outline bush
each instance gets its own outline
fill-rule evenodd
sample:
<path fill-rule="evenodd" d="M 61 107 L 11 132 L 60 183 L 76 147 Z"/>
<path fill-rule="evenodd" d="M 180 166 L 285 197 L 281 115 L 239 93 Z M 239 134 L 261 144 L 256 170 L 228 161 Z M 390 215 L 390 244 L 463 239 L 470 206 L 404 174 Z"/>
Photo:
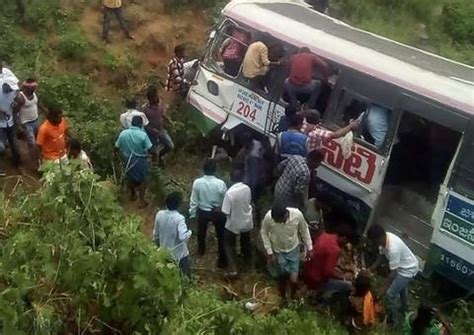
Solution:
<path fill-rule="evenodd" d="M 458 43 L 467 43 L 474 44 L 474 1 L 457 1 L 445 5 L 443 11 L 443 21 L 445 32 Z"/>
<path fill-rule="evenodd" d="M 78 61 L 85 59 L 89 50 L 89 44 L 87 40 L 80 29 L 76 28 L 69 28 L 60 36 L 60 40 L 58 46 L 59 55 L 64 59 L 68 59 Z"/>

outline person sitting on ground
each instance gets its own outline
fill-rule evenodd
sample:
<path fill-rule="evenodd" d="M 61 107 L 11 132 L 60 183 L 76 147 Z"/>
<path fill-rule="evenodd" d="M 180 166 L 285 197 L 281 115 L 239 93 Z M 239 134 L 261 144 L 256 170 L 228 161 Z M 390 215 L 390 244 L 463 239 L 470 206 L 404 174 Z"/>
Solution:
<path fill-rule="evenodd" d="M 134 41 L 134 36 L 130 32 L 126 24 L 124 19 L 123 14 L 122 0 L 103 0 L 103 10 L 104 14 L 103 19 L 103 23 L 102 38 L 105 43 L 110 43 L 109 35 L 111 16 L 114 15 L 119 23 L 122 30 L 127 38 Z"/>
<path fill-rule="evenodd" d="M 226 39 L 223 43 L 219 51 L 219 55 L 221 56 L 224 63 L 224 72 L 228 74 L 233 77 L 236 77 L 238 74 L 244 57 L 247 49 L 247 45 L 250 39 L 250 34 L 237 27 L 231 27 L 231 36 Z"/>
<path fill-rule="evenodd" d="M 343 224 L 336 229 L 337 233 L 333 233 L 323 232 L 317 237 L 313 245 L 313 257 L 309 262 L 305 263 L 304 270 L 304 274 L 305 282 L 309 289 L 314 291 L 321 295 L 322 299 L 326 302 L 336 293 L 349 295 L 353 287 L 351 282 L 353 278 L 352 273 L 343 273 L 339 271 L 337 266 L 341 255 L 343 246 L 352 238 L 353 232 L 349 227 Z"/>
<path fill-rule="evenodd" d="M 168 74 L 166 84 L 166 91 L 171 92 L 176 92 L 185 97 L 189 89 L 191 83 L 186 80 L 185 77 L 184 59 L 186 50 L 184 45 L 177 45 L 174 49 L 174 57 L 170 61 L 168 65 Z"/>
<path fill-rule="evenodd" d="M 240 235 L 240 248 L 246 264 L 251 264 L 252 260 L 251 245 L 251 230 L 253 229 L 252 200 L 250 187 L 243 183 L 244 174 L 243 169 L 235 168 L 232 173 L 232 182 L 234 183 L 227 191 L 224 197 L 222 208 L 222 212 L 227 216 L 224 235 L 224 247 L 229 268 L 229 277 L 238 277 L 237 267 L 236 240 Z"/>
<path fill-rule="evenodd" d="M 367 232 L 367 237 L 373 246 L 379 249 L 380 253 L 386 256 L 389 262 L 390 273 L 378 297 L 386 297 L 388 305 L 389 317 L 389 321 L 396 326 L 402 325 L 402 317 L 407 310 L 408 306 L 408 294 L 407 287 L 419 271 L 419 263 L 417 258 L 402 239 L 394 234 L 387 232 L 381 225 L 375 224 L 370 227 Z M 374 271 L 381 263 L 383 258 L 379 257 L 369 270 Z"/>
<path fill-rule="evenodd" d="M 450 334 L 450 329 L 447 323 L 444 318 L 439 311 L 425 303 L 422 303 L 419 307 L 416 313 L 414 312 L 407 313 L 404 324 L 403 328 L 402 335 L 446 335 Z"/>
<path fill-rule="evenodd" d="M 349 132 L 359 126 L 359 123 L 355 120 L 351 120 L 347 126 L 339 129 L 336 131 L 332 131 L 322 128 L 321 124 L 320 113 L 315 110 L 311 110 L 306 115 L 306 124 L 300 130 L 308 135 L 308 151 L 317 150 L 322 149 L 323 140 L 330 140 L 340 138 L 344 136 Z"/>
<path fill-rule="evenodd" d="M 356 278 L 354 284 L 354 290 L 350 297 L 352 308 L 352 315 L 351 324 L 353 328 L 359 331 L 367 329 L 375 325 L 377 319 L 377 315 L 381 310 L 379 305 L 375 301 L 372 292 L 371 278 L 368 273 L 361 272 Z"/>
<path fill-rule="evenodd" d="M 7 142 L 11 152 L 12 164 L 17 168 L 21 163 L 20 153 L 16 137 L 16 126 L 14 120 L 13 105 L 17 92 L 17 85 L 8 78 L 2 85 L 0 92 L 0 165 L 0 176 L 4 176 L 6 168 L 3 166 L 5 153 L 7 148 Z"/>
<path fill-rule="evenodd" d="M 41 161 L 52 161 L 56 163 L 67 163 L 68 159 L 67 154 L 67 145 L 70 134 L 69 126 L 67 121 L 63 116 L 63 110 L 58 106 L 51 106 L 49 109 L 46 119 L 42 124 L 38 130 L 37 143 Z"/>
<path fill-rule="evenodd" d="M 15 110 L 18 114 L 19 120 L 25 131 L 27 143 L 31 161 L 35 163 L 35 168 L 38 168 L 38 162 L 39 156 L 38 149 L 36 142 L 39 126 L 38 120 L 39 116 L 39 111 L 38 98 L 35 92 L 36 92 L 38 85 L 37 80 L 30 78 L 23 82 L 21 86 L 21 89 L 15 100 Z"/>
<path fill-rule="evenodd" d="M 302 95 L 309 95 L 310 97 L 307 103 L 308 108 L 314 108 L 321 89 L 321 81 L 313 79 L 313 70 L 316 69 L 320 70 L 323 74 L 324 79 L 328 77 L 330 69 L 328 64 L 310 51 L 308 47 L 304 47 L 299 50 L 299 52 L 291 57 L 289 62 L 290 68 L 290 75 L 285 81 L 285 86 L 291 108 L 296 110 L 298 108 L 299 98 Z"/>
<path fill-rule="evenodd" d="M 298 155 L 292 156 L 281 162 L 277 168 L 277 174 L 279 174 L 279 178 L 275 186 L 274 195 L 276 201 L 285 202 L 291 207 L 298 208 L 304 212 L 308 198 L 308 190 L 310 179 L 310 171 L 317 169 L 324 159 L 324 152 L 320 151 L 313 151 L 308 154 L 307 159 Z"/>
<path fill-rule="evenodd" d="M 161 102 L 155 87 L 148 88 L 147 95 L 148 103 L 144 106 L 143 111 L 149 122 L 145 129 L 153 145 L 153 152 L 156 159 L 157 157 L 160 166 L 164 165 L 163 159 L 165 155 L 174 149 L 174 144 L 167 130 L 164 126 L 166 107 Z"/>
<path fill-rule="evenodd" d="M 307 146 L 307 135 L 301 132 L 304 117 L 300 114 L 295 114 L 290 117 L 289 129 L 278 134 L 277 139 L 275 145 L 275 154 L 281 158 L 287 158 L 293 155 L 298 155 L 304 157 L 306 157 L 308 153 Z"/>
<path fill-rule="evenodd" d="M 123 129 L 127 129 L 131 127 L 132 119 L 136 116 L 138 116 L 142 118 L 142 123 L 145 128 L 149 125 L 149 121 L 146 115 L 142 112 L 137 109 L 138 104 L 136 99 L 132 98 L 133 99 L 127 99 L 125 102 L 126 108 L 127 108 L 126 112 L 121 114 L 120 117 L 120 123 Z"/>
<path fill-rule="evenodd" d="M 300 259 L 300 245 L 303 244 L 305 248 L 304 254 L 304 258 L 311 257 L 312 243 L 307 224 L 302 214 L 298 209 L 285 206 L 281 203 L 275 202 L 271 210 L 267 212 L 263 220 L 260 232 L 267 255 L 269 273 L 278 280 L 279 291 L 283 299 L 287 299 L 288 285 L 290 286 L 290 296 L 293 300 L 295 296 L 297 288 Z"/>
<path fill-rule="evenodd" d="M 260 41 L 257 41 L 250 44 L 248 47 L 242 63 L 242 72 L 245 78 L 249 79 L 252 89 L 265 90 L 266 86 L 266 82 L 265 77 L 269 70 L 270 65 L 280 65 L 281 61 L 270 61 L 269 54 L 282 46 L 275 43 L 271 44 Z"/>
<path fill-rule="evenodd" d="M 146 184 L 145 183 L 149 171 L 148 164 L 148 150 L 151 149 L 152 145 L 147 134 L 143 129 L 143 118 L 137 115 L 133 117 L 130 128 L 122 130 L 116 142 L 115 147 L 119 150 L 124 166 L 124 170 L 128 178 L 131 201 L 136 201 L 136 193 L 138 189 L 140 204 L 141 207 L 146 207 L 147 203 L 145 199 Z"/>
<path fill-rule="evenodd" d="M 0 60 L 0 85 L 2 85 L 6 82 L 12 85 L 13 87 L 18 86 L 19 80 L 15 74 L 8 68 L 5 66 L 5 62 L 1 59 Z"/>
<path fill-rule="evenodd" d="M 88 156 L 84 150 L 82 150 L 82 147 L 80 141 L 72 137 L 69 141 L 69 148 L 68 159 L 71 160 L 79 160 L 84 168 L 88 169 L 93 170 L 93 167 L 91 162 Z"/>
<path fill-rule="evenodd" d="M 213 223 L 215 228 L 218 245 L 218 256 L 217 267 L 222 268 L 227 267 L 227 262 L 224 250 L 224 236 L 226 217 L 221 209 L 225 194 L 227 191 L 227 187 L 224 181 L 215 176 L 217 169 L 216 161 L 212 159 L 208 159 L 203 166 L 204 176 L 197 179 L 193 182 L 189 212 L 191 220 L 197 217 L 198 225 L 198 255 L 203 256 L 206 251 L 206 238 L 209 221 Z"/>
<path fill-rule="evenodd" d="M 181 193 L 175 192 L 170 194 L 166 198 L 166 210 L 161 210 L 156 214 L 153 234 L 153 238 L 156 245 L 169 251 L 182 272 L 187 278 L 191 279 L 191 268 L 189 256 L 189 252 L 187 244 L 193 232 L 187 228 L 185 217 L 178 211 L 182 201 Z"/>

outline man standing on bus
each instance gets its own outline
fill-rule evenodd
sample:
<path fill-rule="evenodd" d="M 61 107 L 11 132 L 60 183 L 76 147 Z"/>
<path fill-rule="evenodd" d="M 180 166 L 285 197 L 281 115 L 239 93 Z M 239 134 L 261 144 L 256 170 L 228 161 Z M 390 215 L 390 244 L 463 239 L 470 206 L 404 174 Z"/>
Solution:
<path fill-rule="evenodd" d="M 379 248 L 380 253 L 386 256 L 389 262 L 390 273 L 378 297 L 386 296 L 389 309 L 389 319 L 395 326 L 400 325 L 402 321 L 402 317 L 407 310 L 408 306 L 408 293 L 407 288 L 409 284 L 414 278 L 419 271 L 419 263 L 417 258 L 401 238 L 391 233 L 385 231 L 382 226 L 375 224 L 370 227 L 367 233 L 367 238 L 375 247 Z M 381 263 L 381 257 L 379 257 L 369 270 L 374 271 Z"/>
<path fill-rule="evenodd" d="M 275 43 L 273 44 L 265 43 L 261 41 L 257 41 L 251 44 L 250 44 L 243 60 L 242 72 L 245 78 L 250 79 L 251 89 L 266 90 L 266 76 L 269 70 L 270 65 L 280 65 L 281 61 L 270 61 L 270 57 L 278 53 L 282 47 L 280 44 Z"/>
<path fill-rule="evenodd" d="M 292 155 L 298 155 L 304 157 L 306 157 L 308 153 L 307 148 L 307 135 L 301 131 L 303 125 L 304 117 L 299 114 L 295 114 L 290 116 L 289 121 L 289 129 L 278 134 L 277 136 L 277 140 L 275 144 L 275 154 L 282 159 L 287 158 Z"/>
<path fill-rule="evenodd" d="M 236 27 L 232 27 L 231 35 L 225 40 L 219 52 L 219 53 L 223 60 L 224 66 L 224 70 L 229 76 L 235 77 L 238 75 L 247 47 L 250 38 L 248 33 Z"/>
<path fill-rule="evenodd" d="M 307 47 L 302 47 L 299 52 L 290 58 L 290 75 L 285 81 L 285 85 L 289 100 L 290 109 L 295 111 L 298 107 L 299 96 L 304 95 L 310 97 L 307 103 L 309 108 L 314 108 L 315 104 L 320 92 L 321 86 L 321 81 L 313 79 L 313 70 L 316 69 L 320 70 L 323 74 L 323 78 L 327 79 L 329 72 L 329 65 L 319 57 L 312 53 Z"/>

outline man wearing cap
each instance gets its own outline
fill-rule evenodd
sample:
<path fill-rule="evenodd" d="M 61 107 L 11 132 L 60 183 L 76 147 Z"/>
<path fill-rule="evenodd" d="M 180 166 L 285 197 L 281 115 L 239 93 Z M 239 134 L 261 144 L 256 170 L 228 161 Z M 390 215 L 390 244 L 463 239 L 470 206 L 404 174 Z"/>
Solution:
<path fill-rule="evenodd" d="M 13 103 L 17 94 L 18 87 L 16 83 L 11 81 L 11 79 L 7 79 L 1 86 L 0 97 L 0 166 L 0 176 L 6 175 L 4 163 L 4 156 L 7 146 L 7 140 L 11 151 L 12 164 L 16 167 L 18 167 L 20 163 L 20 154 L 16 138 L 16 130 L 13 115 Z"/>

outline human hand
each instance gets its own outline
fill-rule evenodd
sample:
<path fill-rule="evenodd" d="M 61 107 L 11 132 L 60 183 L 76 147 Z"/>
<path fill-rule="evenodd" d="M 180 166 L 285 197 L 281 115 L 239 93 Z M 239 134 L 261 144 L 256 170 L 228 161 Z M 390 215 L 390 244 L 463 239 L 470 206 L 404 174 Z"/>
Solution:
<path fill-rule="evenodd" d="M 351 129 L 356 129 L 360 124 L 361 123 L 357 120 L 351 119 L 349 122 L 350 127 L 351 125 Z"/>
<path fill-rule="evenodd" d="M 276 260 L 276 256 L 273 254 L 269 254 L 271 255 L 267 255 L 267 262 L 270 264 L 275 262 Z"/>

